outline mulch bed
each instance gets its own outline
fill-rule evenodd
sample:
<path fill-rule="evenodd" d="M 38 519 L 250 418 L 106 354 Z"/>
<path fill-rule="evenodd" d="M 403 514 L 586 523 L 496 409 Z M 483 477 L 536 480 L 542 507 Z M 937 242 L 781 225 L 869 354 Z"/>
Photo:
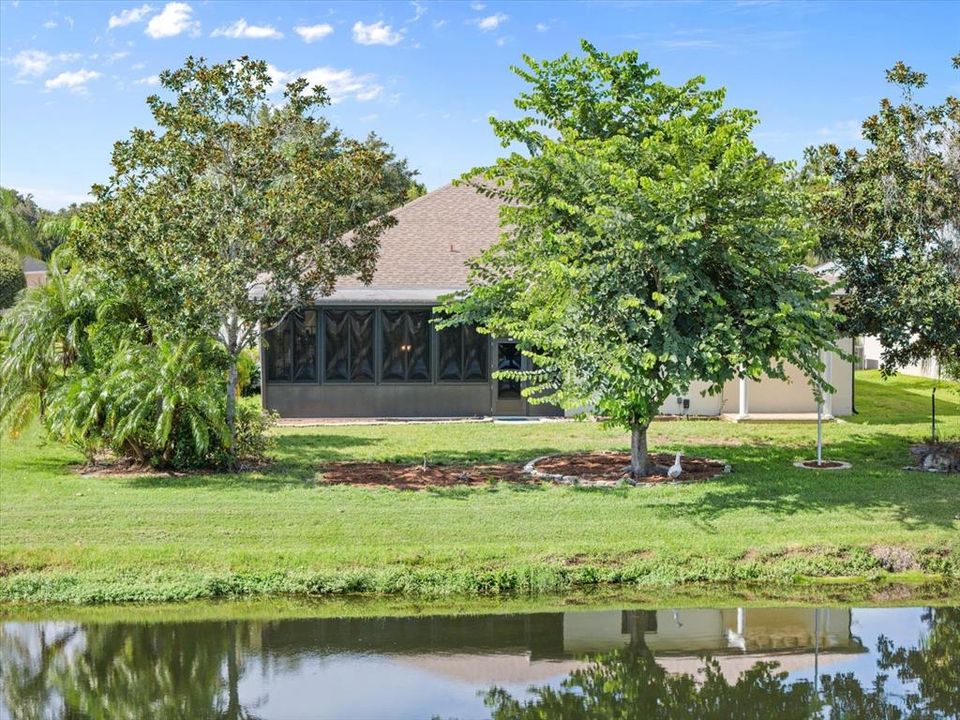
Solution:
<path fill-rule="evenodd" d="M 625 470 L 629 464 L 629 454 L 596 452 L 554 456 L 538 459 L 535 463 L 535 470 L 564 478 L 539 477 L 526 471 L 524 465 L 515 463 L 493 463 L 477 465 L 430 465 L 381 462 L 347 462 L 327 464 L 319 470 L 316 481 L 318 485 L 381 486 L 407 490 L 464 485 L 482 485 L 497 482 L 528 484 L 559 481 L 573 483 L 573 478 L 577 477 L 577 483 L 586 486 L 610 486 L 618 484 L 626 475 Z M 654 474 L 640 480 L 645 483 L 680 482 L 696 482 L 711 479 L 729 471 L 724 462 L 705 458 L 685 457 L 680 461 L 684 472 L 676 482 L 663 473 Z M 667 468 L 674 462 L 675 454 L 655 454 L 650 456 L 652 461 Z"/>
<path fill-rule="evenodd" d="M 412 465 L 383 462 L 344 462 L 325 465 L 318 474 L 317 483 L 323 485 L 350 485 L 387 486 L 399 489 L 420 489 L 430 487 L 464 485 L 481 485 L 499 481 L 530 484 L 538 481 L 523 473 L 523 464 L 509 463 L 496 463 L 470 466 L 458 465 Z"/>
<path fill-rule="evenodd" d="M 832 461 L 823 461 L 819 463 L 814 460 L 802 461 L 802 466 L 813 469 L 834 469 L 843 467 L 844 463 Z"/>
<path fill-rule="evenodd" d="M 617 483 L 627 477 L 631 457 L 625 453 L 594 452 L 569 455 L 548 456 L 537 460 L 532 466 L 536 471 L 550 475 L 561 476 L 564 482 L 573 482 L 575 478 L 582 484 L 608 485 Z M 676 454 L 661 453 L 648 455 L 651 461 L 662 468 L 638 480 L 642 483 L 683 482 L 698 482 L 714 478 L 729 471 L 729 467 L 723 461 L 704 458 L 682 456 L 681 461 L 682 473 L 676 481 L 666 476 L 666 469 L 674 463 Z"/>

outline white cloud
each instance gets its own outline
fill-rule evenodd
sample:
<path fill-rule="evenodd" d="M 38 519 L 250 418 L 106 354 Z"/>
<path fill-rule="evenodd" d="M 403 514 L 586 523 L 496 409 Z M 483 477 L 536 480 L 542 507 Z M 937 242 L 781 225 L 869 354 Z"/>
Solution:
<path fill-rule="evenodd" d="M 120 51 L 112 53 L 107 57 L 110 62 L 114 62 L 123 59 L 127 57 L 131 54 L 130 51 Z"/>
<path fill-rule="evenodd" d="M 544 22 L 538 22 L 534 28 L 539 32 L 544 32 L 548 31 L 550 26 Z"/>
<path fill-rule="evenodd" d="M 409 23 L 414 23 L 420 20 L 421 17 L 426 14 L 428 9 L 425 3 L 415 0 L 411 0 L 411 4 L 414 9 L 414 16 L 406 22 Z"/>
<path fill-rule="evenodd" d="M 352 30 L 354 42 L 364 45 L 383 45 L 392 46 L 397 44 L 402 40 L 403 34 L 403 30 L 395 32 L 390 26 L 381 21 L 369 24 L 365 24 L 358 20 L 353 26 Z"/>
<path fill-rule="evenodd" d="M 41 50 L 23 50 L 12 58 L 0 58 L 3 62 L 14 66 L 16 70 L 15 81 L 19 83 L 28 82 L 28 78 L 41 76 L 47 72 L 54 63 L 65 64 L 78 60 L 83 56 L 79 53 L 73 53 L 63 52 L 53 55 Z"/>
<path fill-rule="evenodd" d="M 46 52 L 38 50 L 22 50 L 9 61 L 17 70 L 17 77 L 36 76 L 42 75 L 50 65 L 54 58 Z"/>
<path fill-rule="evenodd" d="M 470 8 L 475 11 L 481 11 L 485 9 L 486 5 L 480 2 L 474 2 L 470 4 Z"/>
<path fill-rule="evenodd" d="M 362 122 L 371 122 L 379 118 L 379 114 L 375 113 L 370 113 L 372 114 L 364 115 L 358 119 Z"/>
<path fill-rule="evenodd" d="M 200 22 L 192 19 L 193 9 L 189 4 L 182 2 L 169 2 L 164 7 L 162 11 L 151 18 L 144 33 L 152 38 L 157 39 L 177 36 L 184 32 L 195 34 L 199 33 Z"/>
<path fill-rule="evenodd" d="M 447 24 L 447 20 L 444 19 L 441 19 L 433 21 L 432 25 L 433 27 L 438 29 L 443 27 Z"/>
<path fill-rule="evenodd" d="M 92 80 L 96 80 L 102 76 L 100 72 L 81 69 L 76 71 L 70 71 L 61 73 L 55 77 L 47 80 L 44 85 L 49 90 L 64 88 L 74 92 L 85 92 L 87 83 Z"/>
<path fill-rule="evenodd" d="M 353 99 L 360 102 L 373 100 L 381 95 L 383 88 L 372 74 L 357 75 L 350 69 L 339 69 L 327 66 L 315 68 L 305 71 L 283 71 L 270 64 L 268 70 L 272 81 L 271 92 L 275 93 L 282 91 L 285 84 L 303 76 L 308 82 L 309 86 L 322 85 L 327 91 L 333 104 L 346 99 Z"/>
<path fill-rule="evenodd" d="M 121 11 L 119 15 L 111 15 L 108 21 L 108 29 L 112 29 L 143 21 L 153 8 L 149 4 L 145 4 L 139 7 L 131 8 Z"/>
<path fill-rule="evenodd" d="M 221 36 L 236 39 L 283 39 L 283 34 L 275 28 L 269 25 L 249 25 L 243 17 L 230 25 L 215 29 L 211 34 L 212 38 Z"/>
<path fill-rule="evenodd" d="M 159 75 L 151 75 L 134 81 L 133 85 L 145 85 L 154 86 L 159 84 L 160 80 Z"/>
<path fill-rule="evenodd" d="M 310 26 L 295 26 L 294 31 L 307 43 L 311 43 L 322 39 L 334 32 L 334 28 L 329 23 L 321 23 Z"/>
<path fill-rule="evenodd" d="M 142 62 L 138 62 L 132 65 L 131 64 L 131 69 L 136 70 L 140 70 L 144 68 L 146 64 Z"/>
<path fill-rule="evenodd" d="M 52 20 L 46 20 L 42 25 L 43 28 L 48 29 L 53 29 L 57 27 L 58 25 L 56 21 Z"/>
<path fill-rule="evenodd" d="M 508 20 L 508 16 L 502 13 L 496 13 L 496 14 L 477 19 L 472 22 L 483 32 L 489 32 L 495 30 L 503 23 Z"/>

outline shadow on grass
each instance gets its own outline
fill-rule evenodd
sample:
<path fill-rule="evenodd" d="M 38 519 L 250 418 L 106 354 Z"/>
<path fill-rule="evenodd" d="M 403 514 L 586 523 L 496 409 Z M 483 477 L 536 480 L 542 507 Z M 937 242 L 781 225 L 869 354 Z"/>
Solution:
<path fill-rule="evenodd" d="M 830 425 L 826 431 L 826 458 L 852 461 L 853 470 L 831 472 L 794 469 L 792 462 L 815 457 L 816 426 L 812 424 L 792 429 L 788 436 L 758 437 L 758 430 L 745 427 L 741 434 L 744 444 L 734 445 L 719 433 L 715 445 L 707 438 L 669 437 L 655 448 L 726 460 L 734 466 L 732 475 L 703 483 L 649 488 L 571 488 L 566 491 L 592 498 L 640 499 L 660 517 L 685 517 L 706 532 L 712 532 L 715 520 L 727 513 L 748 510 L 770 518 L 842 510 L 852 519 L 885 510 L 905 529 L 952 528 L 960 511 L 960 477 L 902 471 L 910 461 L 909 445 L 922 439 L 924 418 L 929 416 L 929 380 L 903 377 L 885 381 L 870 375 L 858 382 L 858 404 L 863 412 L 846 426 Z M 391 455 L 389 431 L 368 437 L 347 432 L 319 429 L 309 433 L 282 434 L 278 438 L 277 463 L 251 473 L 117 478 L 131 487 L 192 488 L 210 490 L 252 489 L 266 492 L 313 487 L 319 470 L 326 462 L 376 460 L 415 465 L 424 461 L 423 453 L 402 445 Z M 439 425 L 426 457 L 430 465 L 471 465 L 499 462 L 522 463 L 539 456 L 581 450 L 580 441 L 551 441 L 564 447 L 531 446 L 506 448 L 484 446 L 479 437 L 466 444 L 461 436 L 448 438 Z M 433 487 L 426 494 L 439 500 L 461 500 L 490 492 L 530 493 L 552 489 L 552 485 L 498 482 L 489 485 Z M 937 403 L 941 418 L 960 413 L 960 405 L 952 400 L 951 387 Z M 878 426 L 895 424 L 912 424 L 896 432 Z"/>
<path fill-rule="evenodd" d="M 830 472 L 794 468 L 792 462 L 815 456 L 815 427 L 810 427 L 810 444 L 787 444 L 777 439 L 734 446 L 684 443 L 681 438 L 673 444 L 691 454 L 724 459 L 732 464 L 734 473 L 714 480 L 682 486 L 658 486 L 633 489 L 624 487 L 608 488 L 572 487 L 565 491 L 595 498 L 642 499 L 643 504 L 663 518 L 684 517 L 706 532 L 712 532 L 714 521 L 730 512 L 750 511 L 769 518 L 843 510 L 852 518 L 886 509 L 905 529 L 952 528 L 960 511 L 960 476 L 904 471 L 912 439 L 899 434 L 873 431 L 842 435 L 828 443 L 826 457 L 851 461 L 854 469 Z M 282 459 L 273 465 L 251 473 L 137 477 L 120 480 L 130 487 L 215 490 L 248 489 L 268 492 L 314 486 L 318 470 L 326 462 L 351 458 L 356 449 L 376 445 L 380 439 L 321 434 L 281 438 Z M 432 464 L 470 464 L 496 461 L 519 462 L 564 451 L 551 447 L 520 449 L 489 448 L 481 452 L 440 447 L 430 454 Z M 493 492 L 530 493 L 554 488 L 549 484 L 495 482 L 471 486 L 426 487 L 426 494 L 439 500 L 462 500 Z M 417 465 L 423 458 L 403 455 L 389 460 Z"/>
<path fill-rule="evenodd" d="M 806 453 L 796 447 L 785 447 L 775 444 L 718 448 L 733 465 L 733 474 L 692 486 L 696 491 L 653 505 L 655 512 L 663 517 L 686 517 L 706 531 L 713 531 L 713 521 L 727 512 L 747 510 L 774 517 L 842 510 L 849 511 L 851 518 L 887 509 L 907 530 L 931 527 L 951 528 L 960 516 L 960 476 L 907 471 L 909 439 L 895 434 L 884 433 L 850 437 L 831 443 L 826 457 L 852 461 L 853 469 L 837 471 L 819 471 L 794 468 L 793 461 L 814 457 L 815 447 Z M 698 445 L 695 451 L 709 454 L 713 448 Z"/>
<path fill-rule="evenodd" d="M 859 413 L 846 419 L 850 423 L 877 425 L 928 422 L 931 416 L 931 390 L 937 386 L 936 400 L 937 414 L 939 418 L 960 418 L 960 384 L 912 376 L 898 375 L 883 379 L 878 373 L 869 371 L 858 373 L 856 402 Z"/>

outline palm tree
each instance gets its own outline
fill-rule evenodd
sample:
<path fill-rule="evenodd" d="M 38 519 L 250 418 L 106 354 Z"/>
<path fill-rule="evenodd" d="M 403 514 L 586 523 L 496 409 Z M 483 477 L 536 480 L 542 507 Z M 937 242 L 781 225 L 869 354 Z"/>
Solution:
<path fill-rule="evenodd" d="M 0 426 L 16 434 L 35 416 L 44 414 L 48 392 L 66 370 L 77 361 L 88 357 L 90 352 L 86 329 L 97 317 L 97 305 L 95 296 L 68 246 L 56 251 L 50 261 L 48 283 L 27 290 L 20 301 L 7 311 L 0 322 Z"/>
<path fill-rule="evenodd" d="M 35 230 L 28 221 L 17 212 L 17 207 L 20 201 L 18 194 L 13 190 L 6 188 L 0 188 L 0 247 L 5 247 L 15 252 L 20 256 L 37 256 L 38 252 L 35 243 Z"/>
<path fill-rule="evenodd" d="M 70 208 L 54 213 L 43 212 L 36 225 L 36 236 L 39 247 L 44 253 L 51 252 L 72 237 L 84 226 L 80 213 L 82 207 L 72 206 Z"/>

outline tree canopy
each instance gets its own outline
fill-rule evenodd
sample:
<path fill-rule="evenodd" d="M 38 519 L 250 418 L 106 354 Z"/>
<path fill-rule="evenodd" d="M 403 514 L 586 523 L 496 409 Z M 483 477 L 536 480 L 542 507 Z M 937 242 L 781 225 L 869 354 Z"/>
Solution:
<path fill-rule="evenodd" d="M 244 57 L 217 65 L 191 56 L 181 69 L 160 73 L 160 85 L 173 96 L 169 100 L 153 94 L 147 101 L 158 129 L 134 129 L 128 139 L 116 143 L 112 157 L 113 173 L 107 183 L 93 187 L 97 202 L 85 210 L 77 247 L 81 254 L 142 291 L 149 309 L 174 332 L 207 335 L 220 341 L 230 359 L 226 394 L 228 423 L 232 433 L 237 357 L 271 321 L 315 296 L 330 293 L 341 275 L 372 278 L 381 232 L 396 221 L 387 211 L 402 203 L 413 175 L 376 135 L 360 141 L 346 138 L 316 112 L 329 103 L 326 91 L 301 79 L 289 83 L 275 102 L 267 64 Z"/>
<path fill-rule="evenodd" d="M 490 121 L 503 147 L 521 148 L 463 177 L 480 191 L 502 199 L 502 239 L 472 264 L 469 291 L 449 300 L 447 323 L 477 322 L 485 332 L 515 339 L 537 369 L 510 373 L 528 384 L 524 391 L 533 402 L 552 402 L 570 408 L 587 406 L 633 432 L 633 474 L 647 474 L 646 429 L 665 399 L 700 379 L 715 394 L 733 377 L 785 377 L 788 362 L 800 368 L 820 393 L 821 350 L 834 348 L 835 329 L 824 283 L 802 266 L 816 239 L 806 218 L 805 196 L 789 165 L 773 162 L 758 152 L 748 136 L 757 121 L 754 112 L 724 107 L 724 90 L 706 90 L 699 76 L 677 87 L 658 81 L 658 70 L 638 60 L 636 51 L 610 56 L 583 42 L 584 55 L 541 61 L 524 56 L 526 67 L 513 69 L 528 86 L 516 101 L 520 119 Z"/>
<path fill-rule="evenodd" d="M 924 105 L 914 97 L 927 85 L 926 75 L 899 62 L 887 72 L 887 79 L 900 89 L 901 101 L 881 100 L 879 110 L 863 122 L 861 131 L 868 148 L 842 150 L 833 143 L 808 149 L 806 170 L 817 198 L 814 208 L 821 232 L 820 255 L 836 262 L 847 291 L 839 303 L 849 334 L 878 336 L 883 346 L 881 368 L 885 372 L 935 356 L 943 367 L 960 361 L 960 100 L 950 95 L 940 104 Z M 955 68 L 960 69 L 960 54 L 952 60 Z"/>

